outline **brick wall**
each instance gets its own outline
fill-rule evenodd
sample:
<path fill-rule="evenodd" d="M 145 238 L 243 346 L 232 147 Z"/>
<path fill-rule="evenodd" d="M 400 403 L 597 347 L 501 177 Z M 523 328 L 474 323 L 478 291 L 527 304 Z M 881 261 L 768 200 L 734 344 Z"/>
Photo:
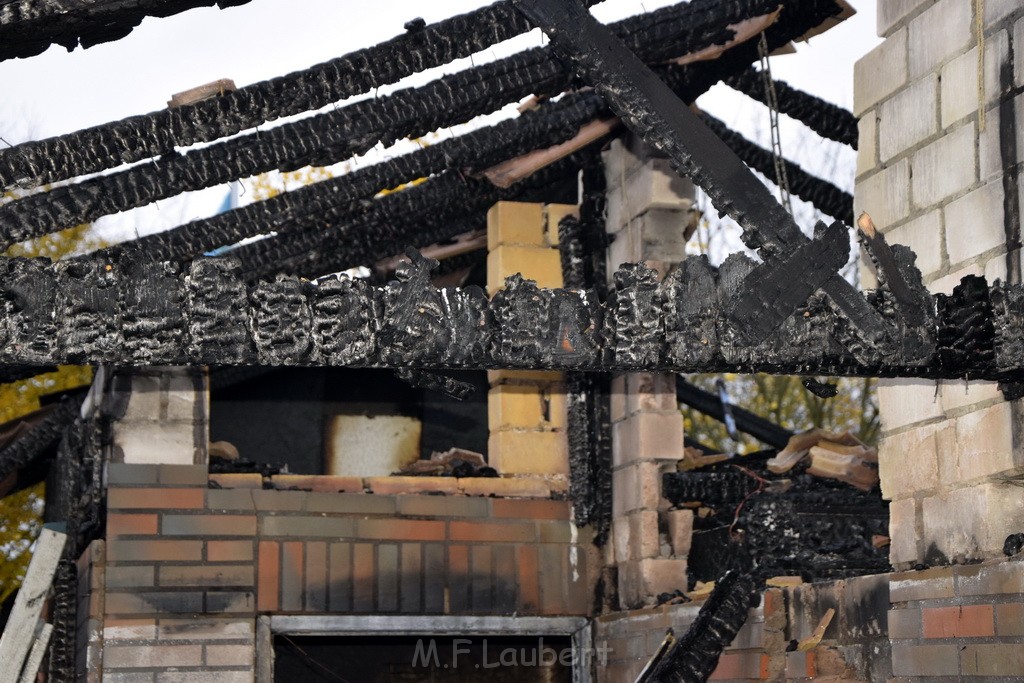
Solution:
<path fill-rule="evenodd" d="M 658 594 L 686 588 L 686 561 L 692 528 L 692 511 L 667 511 L 661 493 L 661 474 L 675 469 L 683 454 L 683 423 L 677 404 L 674 374 L 634 373 L 615 376 L 611 386 L 613 524 L 607 563 L 617 566 L 618 594 L 622 607 L 631 608 L 653 603 Z M 674 173 L 666 159 L 653 157 L 633 136 L 614 140 L 603 156 L 607 186 L 608 213 L 605 226 L 611 240 L 607 255 L 607 271 L 610 285 L 616 269 L 624 263 L 646 262 L 663 276 L 684 257 L 693 200 L 693 184 Z"/>
<path fill-rule="evenodd" d="M 1007 244 L 1008 235 L 1019 235 L 1021 183 L 1018 167 L 1024 81 L 1024 6 L 1011 0 L 883 0 L 878 3 L 878 28 L 885 41 L 859 61 L 855 69 L 855 112 L 862 122 L 856 193 L 857 211 L 868 211 L 891 240 L 912 246 L 929 289 L 947 294 L 968 274 L 1021 281 L 1019 244 Z M 999 476 L 1024 471 L 1024 450 L 1017 433 L 1023 417 L 1020 401 L 1005 402 L 993 382 L 882 380 L 879 393 L 883 431 L 880 453 L 880 471 L 883 495 L 891 501 L 892 563 L 898 567 L 997 557 L 1007 534 L 1024 529 L 1024 501 L 1017 490 L 999 483 Z M 976 11 L 981 6 L 984 38 L 980 47 L 975 30 Z M 865 284 L 871 286 L 874 274 L 864 271 Z"/>
<path fill-rule="evenodd" d="M 574 534 L 567 500 L 494 498 L 462 495 L 399 495 L 278 490 L 258 488 L 210 489 L 206 466 L 112 464 L 108 466 L 108 512 L 104 558 L 94 552 L 88 561 L 93 600 L 103 605 L 87 612 L 96 632 L 101 626 L 103 680 L 192 681 L 253 680 L 257 614 L 405 614 L 588 615 L 593 595 L 591 544 L 586 533 Z"/>

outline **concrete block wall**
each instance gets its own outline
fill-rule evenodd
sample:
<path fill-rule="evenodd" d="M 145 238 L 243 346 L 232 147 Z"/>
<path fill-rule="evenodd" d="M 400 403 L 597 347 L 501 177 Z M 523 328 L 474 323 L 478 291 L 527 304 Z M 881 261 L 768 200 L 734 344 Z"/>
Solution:
<path fill-rule="evenodd" d="M 488 420 L 489 425 L 488 460 L 503 476 L 548 476 L 567 480 L 569 469 L 564 375 L 555 371 L 489 371 Z M 577 206 L 570 205 L 512 202 L 498 202 L 488 212 L 488 258 L 487 265 L 488 291 L 492 295 L 504 286 L 504 279 L 519 272 L 524 278 L 535 280 L 540 287 L 562 287 L 563 283 L 558 245 L 558 221 L 566 215 L 577 212 Z"/>
<path fill-rule="evenodd" d="M 692 528 L 692 511 L 666 511 L 661 494 L 661 474 L 675 469 L 683 454 L 683 422 L 677 406 L 674 374 L 632 373 L 614 376 L 611 389 L 613 517 L 610 562 L 617 567 L 619 601 L 623 607 L 632 608 L 652 603 L 658 594 L 686 588 L 686 560 Z M 692 184 L 675 173 L 664 159 L 652 156 L 632 137 L 615 140 L 603 155 L 607 186 L 608 213 L 605 226 L 612 239 L 607 256 L 609 282 L 620 264 L 644 261 L 663 276 L 685 257 L 686 230 L 694 197 Z"/>
<path fill-rule="evenodd" d="M 948 294 L 968 273 L 1020 282 L 1021 145 L 1024 98 L 1024 4 L 1013 0 L 879 0 L 878 31 L 885 41 L 855 64 L 855 114 L 859 116 L 861 136 L 857 167 L 856 211 L 868 211 L 890 241 L 911 246 L 931 292 Z M 1002 476 L 1024 471 L 1024 448 L 1018 435 L 1024 416 L 1020 402 L 1006 402 L 993 382 L 880 380 L 879 393 L 883 433 L 880 448 L 880 471 L 883 496 L 891 502 L 891 561 L 896 568 L 991 558 L 999 555 L 1006 535 L 1024 529 L 1024 497 L 999 481 Z M 874 287 L 874 273 L 862 268 L 864 285 Z M 979 44 L 976 19 L 980 19 L 983 37 Z"/>

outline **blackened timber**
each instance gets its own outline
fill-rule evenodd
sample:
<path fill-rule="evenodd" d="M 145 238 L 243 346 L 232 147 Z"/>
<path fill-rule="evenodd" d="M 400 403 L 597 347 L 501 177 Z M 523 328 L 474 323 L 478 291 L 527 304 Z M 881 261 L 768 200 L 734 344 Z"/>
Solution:
<path fill-rule="evenodd" d="M 55 448 L 62 436 L 65 429 L 71 425 L 78 416 L 83 400 L 79 397 L 65 399 L 38 424 L 25 433 L 18 437 L 16 441 L 0 452 L 0 482 L 19 470 L 30 465 L 48 451 Z"/>
<path fill-rule="evenodd" d="M 315 249 L 324 238 L 321 233 L 345 218 L 363 211 L 370 193 L 449 168 L 463 168 L 470 172 L 479 171 L 512 157 L 568 139 L 589 119 L 608 110 L 602 99 L 591 90 L 570 95 L 556 102 L 544 102 L 537 110 L 519 118 L 368 167 L 346 175 L 280 194 L 273 198 L 136 240 L 139 247 L 157 259 L 181 260 L 270 231 L 279 233 L 269 244 L 280 241 Z M 718 59 L 685 67 L 658 67 L 677 94 L 686 101 L 691 101 L 704 92 L 717 78 L 745 69 L 747 64 L 731 55 L 745 49 L 739 45 Z M 825 16 L 820 12 L 809 12 L 809 20 L 777 22 L 769 31 L 772 44 L 783 44 Z M 596 244 L 587 250 L 594 254 L 603 254 L 603 246 Z"/>
<path fill-rule="evenodd" d="M 784 448 L 793 432 L 740 407 L 732 405 L 732 412 L 738 430 L 749 435 L 762 442 L 778 449 Z M 718 397 L 692 384 L 681 377 L 676 378 L 676 392 L 678 401 L 702 413 L 720 421 L 724 421 L 724 413 Z"/>
<path fill-rule="evenodd" d="M 924 321 L 926 306 L 923 301 L 922 291 L 927 292 L 917 277 L 917 291 L 912 291 L 911 285 L 897 263 L 896 259 L 883 234 L 879 232 L 868 214 L 862 213 L 857 222 L 861 239 L 877 268 L 880 281 L 890 290 L 904 319 L 912 325 L 919 325 Z"/>
<path fill-rule="evenodd" d="M 326 165 L 369 150 L 379 143 L 390 144 L 403 137 L 417 138 L 437 129 L 461 123 L 531 95 L 556 95 L 571 86 L 571 75 L 548 48 L 534 48 L 494 62 L 446 76 L 418 88 L 407 88 L 385 97 L 368 99 L 296 122 L 240 136 L 218 144 L 178 153 L 170 151 L 161 157 L 115 173 L 55 188 L 44 196 L 34 195 L 9 203 L 0 212 L 0 247 L 9 245 L 112 213 L 140 206 L 187 191 L 196 190 L 277 169 L 288 171 L 311 165 Z M 715 13 L 707 11 L 707 1 L 693 11 L 687 2 L 617 23 L 614 28 L 639 54 L 661 60 L 666 52 L 678 54 L 709 46 L 708 40 L 721 39 L 726 24 L 738 14 L 740 4 L 744 10 L 771 4 L 766 0 L 748 0 Z M 717 23 L 692 25 L 690 20 L 697 16 Z"/>
<path fill-rule="evenodd" d="M 751 574 L 731 570 L 717 581 L 714 589 L 691 625 L 645 679 L 645 683 L 704 683 L 714 670 L 722 653 L 745 623 L 758 583 Z"/>
<path fill-rule="evenodd" d="M 28 179 L 40 184 L 95 172 L 123 163 L 133 162 L 168 153 L 176 147 L 211 141 L 281 118 L 313 110 L 397 81 L 412 74 L 462 58 L 529 30 L 531 26 L 505 1 L 415 29 L 384 42 L 293 73 L 246 86 L 218 98 L 138 116 L 60 136 L 27 143 L 0 152 L 0 186 Z M 0 13 L 12 13 L 10 6 L 0 9 Z M 195 0 L 194 4 L 214 4 L 210 1 Z"/>
<path fill-rule="evenodd" d="M 859 132 L 856 119 L 850 111 L 795 88 L 780 80 L 774 80 L 774 86 L 777 97 L 778 111 L 802 123 L 822 137 L 833 140 L 857 149 Z M 724 82 L 731 87 L 766 105 L 769 102 L 764 89 L 764 75 L 753 67 L 741 73 L 725 78 Z"/>
<path fill-rule="evenodd" d="M 217 6 L 222 9 L 245 4 L 250 0 L 134 0 L 130 2 L 89 2 L 62 0 L 8 0 L 0 4 L 0 61 L 13 58 L 23 58 L 38 55 L 54 44 L 63 46 L 70 51 L 79 45 L 86 48 L 102 43 L 117 40 L 127 35 L 147 16 L 166 17 L 197 7 Z"/>
<path fill-rule="evenodd" d="M 743 239 L 751 248 L 760 248 L 765 258 L 793 249 L 806 239 L 789 215 L 774 199 L 767 189 L 726 145 L 708 129 L 671 90 L 604 26 L 597 22 L 584 7 L 569 0 L 514 0 L 520 9 L 551 38 L 553 46 L 575 62 L 586 80 L 601 94 L 629 128 L 654 148 L 666 153 L 677 171 L 691 178 L 705 190 L 717 208 L 728 214 L 744 228 Z M 848 282 L 835 275 L 822 286 L 850 322 L 851 330 L 875 348 L 888 348 L 892 342 L 886 338 L 887 326 L 877 312 L 870 308 Z M 782 11 L 792 11 L 792 5 Z"/>
<path fill-rule="evenodd" d="M 849 238 L 844 226 L 837 222 L 828 227 L 819 222 L 815 238 L 798 246 L 790 253 L 759 265 L 744 281 L 744 286 L 730 303 L 728 315 L 733 324 L 733 329 L 755 342 L 765 339 L 802 305 L 848 261 L 850 248 Z"/>
<path fill-rule="evenodd" d="M 811 204 L 817 209 L 837 220 L 852 223 L 853 217 L 853 196 L 827 181 L 818 178 L 810 174 L 794 162 L 783 159 L 790 191 L 799 198 Z M 701 117 L 711 130 L 746 164 L 777 184 L 775 165 L 772 152 L 754 144 L 707 113 L 703 113 Z"/>

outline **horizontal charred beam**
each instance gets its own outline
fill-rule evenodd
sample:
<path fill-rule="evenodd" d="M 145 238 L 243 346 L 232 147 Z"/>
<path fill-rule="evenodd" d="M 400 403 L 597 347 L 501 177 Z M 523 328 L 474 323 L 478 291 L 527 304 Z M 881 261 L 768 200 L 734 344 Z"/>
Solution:
<path fill-rule="evenodd" d="M 821 212 L 837 220 L 852 224 L 853 220 L 853 196 L 827 181 L 815 177 L 793 162 L 783 158 L 790 191 L 799 198 L 811 204 Z M 711 130 L 746 164 L 766 177 L 773 182 L 777 182 L 773 153 L 753 143 L 740 134 L 732 130 L 719 120 L 705 113 L 701 117 Z"/>
<path fill-rule="evenodd" d="M 570 87 L 572 75 L 548 48 L 535 48 L 501 60 L 445 76 L 419 88 L 409 88 L 381 98 L 370 99 L 265 131 L 246 134 L 221 143 L 177 154 L 173 152 L 118 173 L 101 176 L 8 203 L 0 211 L 0 246 L 8 245 L 185 192 L 208 187 L 276 169 L 288 171 L 308 165 L 327 165 L 367 151 L 379 143 L 388 144 L 406 137 L 417 138 L 431 131 L 467 121 L 530 95 L 555 95 Z M 686 53 L 728 39 L 733 33 L 723 26 L 771 3 L 767 0 L 745 0 L 711 12 L 706 2 L 694 9 L 684 3 L 617 23 L 613 29 L 644 58 L 661 60 L 665 53 Z M 69 155 L 80 154 L 80 150 L 67 150 Z M 124 163 L 113 155 L 111 163 Z"/>
<path fill-rule="evenodd" d="M 759 345 L 740 343 L 728 307 L 758 264 L 736 254 L 717 271 L 694 257 L 659 283 L 654 271 L 641 265 L 623 266 L 615 275 L 616 289 L 603 301 L 591 290 L 541 289 L 515 275 L 489 300 L 478 287 L 438 289 L 431 284 L 430 262 L 402 263 L 386 287 L 374 287 L 363 281 L 332 277 L 313 282 L 286 275 L 247 284 L 237 259 L 198 259 L 184 267 L 122 255 L 121 259 L 49 263 L 43 260 L 7 259 L 0 276 L 0 364 L 118 363 L 124 365 L 189 364 L 224 365 L 325 365 L 430 369 L 539 368 L 579 371 L 771 372 L 893 376 L 1005 378 L 1024 371 L 1024 360 L 1008 349 L 1002 356 L 958 354 L 966 342 L 992 347 L 992 331 L 979 338 L 974 316 L 976 296 L 962 296 L 963 287 L 974 292 L 976 280 L 968 280 L 946 300 L 936 324 L 944 333 L 933 354 L 923 359 L 897 349 L 868 363 L 838 340 L 841 315 L 818 292 Z M 1016 309 L 1021 287 L 992 289 L 993 325 L 1009 334 L 1008 325 L 1019 325 Z M 864 303 L 895 327 L 900 318 L 883 290 L 871 294 Z M 938 360 L 963 358 L 959 365 Z"/>
<path fill-rule="evenodd" d="M 215 6 L 222 9 L 245 4 L 250 0 L 135 0 L 131 2 L 104 2 L 97 0 L 11 0 L 0 4 L 0 60 L 30 57 L 42 53 L 51 45 L 61 45 L 70 51 L 80 44 L 84 48 L 119 39 L 127 35 L 148 16 L 167 17 L 193 8 Z"/>
<path fill-rule="evenodd" d="M 849 111 L 815 96 L 793 87 L 781 80 L 775 80 L 774 83 L 779 111 L 802 123 L 822 137 L 845 144 L 857 149 L 859 135 L 856 117 Z M 765 92 L 764 75 L 759 71 L 752 68 L 723 80 L 727 85 L 764 104 L 768 105 L 768 98 Z"/>

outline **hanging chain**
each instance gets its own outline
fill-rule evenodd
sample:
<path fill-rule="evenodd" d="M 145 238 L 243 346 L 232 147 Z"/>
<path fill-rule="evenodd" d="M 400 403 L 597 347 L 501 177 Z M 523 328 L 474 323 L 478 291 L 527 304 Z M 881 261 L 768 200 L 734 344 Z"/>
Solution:
<path fill-rule="evenodd" d="M 787 174 L 781 146 L 781 139 L 778 121 L 778 100 L 773 78 L 771 74 L 767 42 L 763 31 L 760 36 L 759 51 L 761 70 L 761 75 L 769 113 L 771 142 L 776 182 L 779 188 L 780 202 L 787 211 L 792 215 L 793 211 Z"/>

